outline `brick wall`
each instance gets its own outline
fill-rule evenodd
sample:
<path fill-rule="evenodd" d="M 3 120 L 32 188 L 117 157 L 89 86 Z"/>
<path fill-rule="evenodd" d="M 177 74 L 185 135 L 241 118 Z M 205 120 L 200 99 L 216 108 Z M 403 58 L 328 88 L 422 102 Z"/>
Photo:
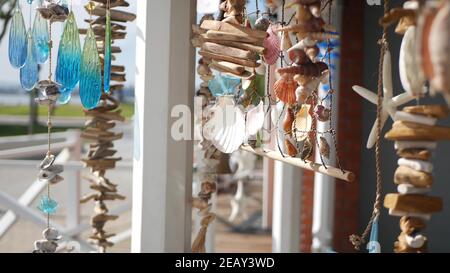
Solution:
<path fill-rule="evenodd" d="M 359 224 L 358 214 L 359 198 L 359 171 L 361 167 L 361 151 L 365 146 L 362 134 L 362 99 L 352 89 L 352 85 L 362 85 L 363 80 L 364 38 L 364 9 L 365 1 L 344 0 L 342 20 L 341 49 L 341 60 L 339 95 L 338 145 L 341 159 L 343 166 L 347 169 L 355 172 L 357 179 L 354 183 L 348 183 L 341 181 L 337 181 L 336 188 L 335 216 L 334 231 L 334 249 L 339 252 L 350 252 L 354 250 L 348 239 L 349 235 L 361 232 L 358 230 Z"/>

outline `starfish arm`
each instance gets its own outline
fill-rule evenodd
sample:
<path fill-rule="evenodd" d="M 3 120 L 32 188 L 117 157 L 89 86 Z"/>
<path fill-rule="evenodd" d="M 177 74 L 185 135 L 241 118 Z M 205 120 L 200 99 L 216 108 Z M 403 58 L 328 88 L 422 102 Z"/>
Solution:
<path fill-rule="evenodd" d="M 373 148 L 376 142 L 377 136 L 377 124 L 378 120 L 376 120 L 369 135 L 366 148 L 369 149 Z M 383 111 L 381 114 L 381 127 L 382 129 L 388 118 L 388 114 L 387 113 Z"/>
<path fill-rule="evenodd" d="M 397 107 L 407 103 L 413 100 L 414 98 L 413 96 L 408 93 L 403 93 L 393 98 L 392 99 L 392 104 L 396 106 L 394 107 Z"/>
<path fill-rule="evenodd" d="M 392 67 L 391 54 L 389 50 L 388 49 L 385 53 L 384 57 L 383 68 L 383 84 L 384 98 L 392 98 L 393 94 L 392 73 Z"/>
<path fill-rule="evenodd" d="M 377 95 L 369 90 L 363 87 L 355 85 L 354 87 L 353 85 L 353 90 L 361 96 L 370 102 L 376 105 L 377 103 Z"/>

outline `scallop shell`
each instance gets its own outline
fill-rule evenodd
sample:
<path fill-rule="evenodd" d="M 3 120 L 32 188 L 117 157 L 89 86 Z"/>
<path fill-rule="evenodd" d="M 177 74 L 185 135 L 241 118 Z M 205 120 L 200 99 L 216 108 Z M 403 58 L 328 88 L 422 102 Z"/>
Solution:
<path fill-rule="evenodd" d="M 268 31 L 268 35 L 266 39 L 264 40 L 263 45 L 266 50 L 265 54 L 264 55 L 264 59 L 267 64 L 272 65 L 276 63 L 279 57 L 280 53 L 280 39 L 276 32 L 273 29 L 273 27 L 269 27 Z"/>
<path fill-rule="evenodd" d="M 432 8 L 425 8 L 418 20 L 418 31 L 417 36 L 418 34 L 418 43 L 416 55 L 420 70 L 424 77 L 428 79 L 432 79 L 434 75 L 433 67 L 431 61 L 429 45 L 429 40 L 431 29 L 432 23 L 435 18 L 436 14 L 436 10 Z"/>
<path fill-rule="evenodd" d="M 227 154 L 231 153 L 239 149 L 244 140 L 246 131 L 245 118 L 244 114 L 240 108 L 236 106 L 233 97 L 229 96 L 218 97 L 218 102 L 211 110 L 212 116 L 208 122 L 204 125 L 203 131 L 205 138 L 208 140 L 220 151 Z"/>
<path fill-rule="evenodd" d="M 313 123 L 313 119 L 309 113 L 311 108 L 311 105 L 307 104 L 303 104 L 300 110 L 297 112 L 295 120 L 292 129 L 294 133 L 294 135 L 298 142 L 304 141 L 308 136 L 309 132 L 311 129 Z"/>
<path fill-rule="evenodd" d="M 246 133 L 247 137 L 256 135 L 262 128 L 264 124 L 265 113 L 264 112 L 264 105 L 263 101 L 261 101 L 258 106 L 254 107 L 250 110 L 247 112 L 246 119 Z"/>
<path fill-rule="evenodd" d="M 295 104 L 297 100 L 295 90 L 296 92 L 297 84 L 294 80 L 292 75 L 283 75 L 274 85 L 274 92 L 277 97 L 278 98 L 285 103 L 289 105 Z"/>
<path fill-rule="evenodd" d="M 424 80 L 422 76 L 417 70 L 418 65 L 416 58 L 416 26 L 410 26 L 405 33 L 404 37 L 402 41 L 400 52 L 399 65 L 399 70 L 401 82 L 404 90 L 413 96 L 418 97 L 422 95 L 424 90 L 423 86 Z"/>
<path fill-rule="evenodd" d="M 450 98 L 450 1 L 443 1 L 444 4 L 440 8 L 432 24 L 429 37 L 429 47 L 430 59 L 433 66 L 434 77 L 431 80 L 431 87 L 435 90 L 442 92 Z"/>

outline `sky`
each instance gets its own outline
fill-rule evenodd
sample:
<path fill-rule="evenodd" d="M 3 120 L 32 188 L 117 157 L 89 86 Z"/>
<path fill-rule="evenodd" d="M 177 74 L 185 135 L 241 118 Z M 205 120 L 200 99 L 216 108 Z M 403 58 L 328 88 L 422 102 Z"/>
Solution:
<path fill-rule="evenodd" d="M 134 86 L 135 60 L 135 47 L 136 27 L 135 22 L 127 23 L 127 38 L 123 40 L 119 40 L 114 44 L 122 47 L 122 53 L 117 54 L 117 60 L 112 62 L 115 64 L 126 65 L 127 81 L 126 86 Z M 8 33 L 0 43 L 0 84 L 4 87 L 20 87 L 19 74 L 19 70 L 14 69 L 9 63 L 8 58 Z M 88 25 L 83 20 L 89 17 L 83 6 L 87 1 L 85 0 L 73 0 L 73 10 L 75 14 L 79 28 L 84 28 Z M 56 64 L 56 59 L 59 42 L 63 29 L 63 23 L 54 23 L 53 28 L 53 38 L 54 42 L 53 53 L 54 58 L 53 71 L 54 71 Z M 26 27 L 30 27 L 29 18 L 30 10 L 26 0 L 19 0 L 21 5 L 25 21 Z M 133 13 L 136 13 L 136 0 L 129 0 L 130 6 L 126 10 Z M 48 66 L 46 63 L 41 72 L 40 78 L 42 79 L 48 76 Z M 33 21 L 36 7 L 37 7 L 37 1 L 35 0 L 33 4 Z M 81 42 L 83 46 L 84 36 L 81 36 Z"/>

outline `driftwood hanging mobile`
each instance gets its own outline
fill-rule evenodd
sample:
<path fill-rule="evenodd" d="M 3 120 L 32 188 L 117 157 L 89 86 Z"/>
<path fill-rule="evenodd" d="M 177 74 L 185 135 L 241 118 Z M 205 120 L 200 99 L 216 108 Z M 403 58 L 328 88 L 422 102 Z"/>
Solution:
<path fill-rule="evenodd" d="M 266 53 L 263 44 L 267 34 L 265 30 L 252 29 L 244 20 L 244 12 L 246 0 L 227 0 L 221 4 L 220 9 L 225 12 L 225 18 L 221 21 L 205 20 L 198 26 L 193 26 L 193 30 L 195 35 L 192 41 L 193 45 L 200 48 L 199 54 L 211 60 L 210 67 L 217 71 L 234 75 L 239 77 L 250 78 L 255 74 L 255 69 L 262 65 L 258 61 L 259 55 Z"/>
<path fill-rule="evenodd" d="M 47 215 L 47 227 L 42 234 L 44 238 L 34 243 L 34 253 L 54 253 L 57 249 L 58 245 L 57 243 L 61 238 L 58 231 L 50 226 L 50 216 L 54 214 L 58 207 L 58 203 L 51 198 L 51 186 L 63 181 L 61 174 L 63 171 L 63 165 L 54 164 L 55 157 L 52 153 L 51 146 L 51 133 L 52 125 L 51 116 L 52 110 L 61 94 L 61 85 L 53 81 L 52 62 L 52 55 L 51 51 L 53 43 L 52 38 L 52 24 L 57 21 L 64 22 L 67 18 L 69 9 L 65 3 L 61 5 L 51 2 L 41 6 L 37 9 L 42 18 L 49 21 L 48 47 L 44 47 L 44 51 L 35 51 L 36 55 L 41 57 L 40 61 L 45 61 L 45 52 L 48 48 L 49 65 L 48 80 L 41 81 L 36 85 L 40 91 L 40 95 L 36 102 L 40 104 L 48 107 L 48 117 L 47 121 L 48 133 L 48 150 L 45 157 L 39 166 L 39 180 L 47 183 L 47 195 L 42 197 L 39 204 L 38 209 Z M 33 47 L 29 46 L 28 54 L 34 59 L 33 64 L 37 64 L 33 51 Z M 41 34 L 41 38 L 46 35 L 44 29 L 34 31 Z M 35 27 L 41 27 L 43 26 L 35 23 Z M 28 35 L 32 37 L 31 28 Z M 30 39 L 28 43 L 33 43 Z M 33 1 L 29 1 L 30 5 Z"/>
<path fill-rule="evenodd" d="M 400 224 L 401 233 L 394 245 L 394 252 L 399 253 L 426 253 L 428 240 L 424 233 L 426 226 L 426 221 L 430 219 L 432 214 L 441 211 L 443 206 L 441 198 L 428 195 L 433 183 L 433 165 L 430 160 L 439 140 L 450 140 L 450 128 L 441 127 L 436 125 L 438 119 L 445 119 L 449 114 L 448 107 L 441 105 L 419 105 L 419 99 L 426 95 L 425 81 L 430 80 L 432 90 L 443 92 L 444 96 L 448 95 L 444 78 L 449 76 L 448 47 L 449 34 L 445 31 L 449 27 L 448 14 L 450 1 L 443 0 L 437 5 L 433 4 L 420 7 L 419 1 L 406 1 L 402 8 L 394 8 L 385 13 L 379 22 L 385 28 L 394 23 L 399 22 L 396 28 L 398 34 L 404 35 L 400 51 L 399 69 L 401 81 L 409 100 L 416 98 L 419 106 L 408 106 L 397 112 L 395 108 L 390 113 L 395 121 L 392 128 L 384 137 L 389 140 L 395 141 L 395 148 L 399 157 L 398 166 L 394 176 L 394 181 L 397 186 L 398 194 L 386 194 L 384 201 L 384 206 L 389 209 L 389 215 L 401 217 Z M 430 34 L 440 28 L 438 37 Z M 438 61 L 433 64 L 432 56 L 439 56 Z M 434 17 L 441 11 L 440 19 Z M 441 51 L 440 45 L 446 48 L 445 52 Z M 446 25 L 445 29 L 440 29 L 442 24 Z M 447 11 L 447 19 L 444 18 Z"/>
<path fill-rule="evenodd" d="M 135 20 L 136 16 L 131 13 L 113 8 L 120 7 L 128 7 L 129 3 L 122 0 L 93 0 L 85 7 L 91 16 L 87 21 L 91 26 L 87 29 L 80 29 L 80 33 L 86 35 L 85 51 L 89 54 L 83 57 L 81 73 L 80 94 L 83 88 L 86 95 L 85 105 L 87 109 L 84 114 L 90 118 L 86 123 L 86 128 L 82 134 L 82 138 L 91 142 L 87 156 L 83 161 L 91 170 L 91 174 L 86 178 L 90 184 L 90 188 L 96 192 L 83 198 L 80 202 L 85 203 L 91 200 L 95 200 L 94 214 L 91 219 L 92 232 L 89 241 L 98 247 L 98 252 L 105 252 L 107 248 L 112 247 L 113 243 L 107 240 L 115 234 L 107 233 L 104 229 L 106 222 L 118 219 L 118 216 L 109 214 L 105 201 L 124 200 L 125 197 L 117 193 L 117 186 L 105 176 L 107 171 L 115 168 L 116 162 L 122 159 L 115 156 L 114 141 L 123 138 L 123 133 L 112 132 L 117 122 L 122 122 L 126 120 L 121 114 L 121 110 L 118 110 L 120 104 L 118 100 L 113 97 L 114 93 L 122 91 L 125 80 L 125 67 L 117 65 L 111 65 L 110 60 L 115 60 L 113 53 L 121 53 L 120 47 L 111 46 L 115 40 L 124 39 L 126 35 L 126 27 L 125 23 Z M 92 58 L 98 58 L 98 66 L 94 67 L 88 66 L 96 63 Z M 97 70 L 101 77 L 98 82 L 96 74 Z M 99 87 L 98 100 L 96 90 L 91 88 Z M 96 52 L 91 52 L 93 47 Z M 83 70 L 83 61 L 84 65 L 86 70 Z M 83 83 L 83 72 L 85 78 Z"/>
<path fill-rule="evenodd" d="M 394 179 L 398 192 L 397 194 L 387 194 L 384 200 L 384 206 L 389 209 L 389 215 L 401 217 L 400 223 L 401 233 L 394 247 L 394 251 L 398 253 L 422 253 L 427 252 L 427 238 L 423 233 L 426 226 L 426 221 L 431 219 L 431 214 L 441 211 L 443 206 L 441 198 L 427 195 L 430 191 L 433 183 L 433 166 L 431 162 L 432 151 L 436 149 L 438 140 L 450 140 L 450 128 L 436 126 L 437 119 L 446 119 L 450 112 L 446 106 L 438 105 L 425 105 L 406 107 L 401 111 L 396 113 L 396 121 L 391 129 L 384 137 L 389 140 L 395 141 L 395 147 L 400 157 Z"/>

